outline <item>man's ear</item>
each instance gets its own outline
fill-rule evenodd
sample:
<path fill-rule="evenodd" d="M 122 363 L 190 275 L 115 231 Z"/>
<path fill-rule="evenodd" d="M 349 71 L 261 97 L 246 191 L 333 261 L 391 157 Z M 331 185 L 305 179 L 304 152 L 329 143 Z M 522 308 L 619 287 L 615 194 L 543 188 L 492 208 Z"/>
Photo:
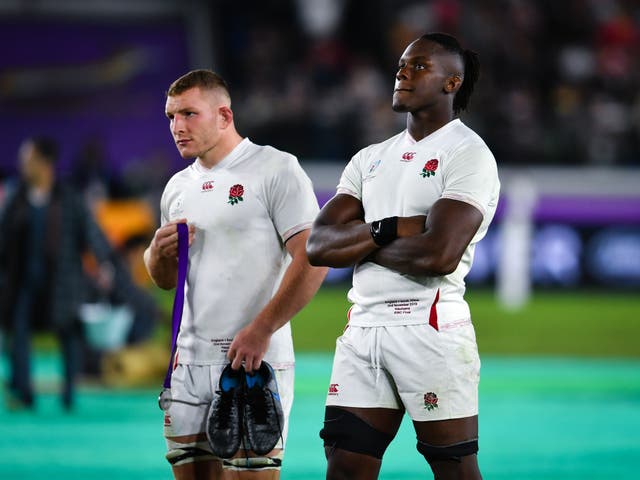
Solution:
<path fill-rule="evenodd" d="M 445 82 L 444 89 L 445 93 L 452 93 L 457 92 L 461 85 L 463 80 L 459 74 L 453 74 L 448 77 Z"/>
<path fill-rule="evenodd" d="M 231 109 L 227 106 L 224 105 L 219 107 L 218 112 L 223 121 L 223 128 L 225 128 L 233 123 L 233 113 Z"/>

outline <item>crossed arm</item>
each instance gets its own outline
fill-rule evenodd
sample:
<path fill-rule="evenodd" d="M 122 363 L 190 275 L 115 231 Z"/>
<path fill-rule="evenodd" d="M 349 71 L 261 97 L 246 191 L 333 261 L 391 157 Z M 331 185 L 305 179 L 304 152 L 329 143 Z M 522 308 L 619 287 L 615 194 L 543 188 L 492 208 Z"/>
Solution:
<path fill-rule="evenodd" d="M 370 224 L 364 222 L 364 212 L 362 204 L 357 198 L 346 194 L 338 194 L 324 206 L 313 225 L 307 244 L 307 253 L 311 264 L 338 267 L 352 266 L 366 261 L 370 261 L 405 274 L 436 276 L 445 275 L 455 270 L 463 254 L 482 222 L 482 213 L 471 205 L 460 201 L 444 198 L 435 202 L 428 214 L 398 218 L 398 238 L 384 247 L 379 247 L 373 240 L 370 233 Z"/>

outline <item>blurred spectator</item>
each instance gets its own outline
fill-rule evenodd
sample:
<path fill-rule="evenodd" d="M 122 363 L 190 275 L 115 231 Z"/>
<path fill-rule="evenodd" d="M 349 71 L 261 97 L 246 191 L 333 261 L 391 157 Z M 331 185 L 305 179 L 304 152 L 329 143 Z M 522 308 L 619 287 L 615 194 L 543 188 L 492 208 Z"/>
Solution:
<path fill-rule="evenodd" d="M 101 282 L 101 268 L 93 262 L 89 262 L 90 268 L 85 262 L 85 271 L 88 271 L 90 280 L 81 312 L 89 317 L 82 319 L 87 330 L 96 319 L 91 317 L 92 312 L 97 313 L 93 308 L 98 307 L 98 315 L 106 315 L 98 320 L 100 324 L 107 321 L 108 325 L 98 325 L 94 332 L 87 331 L 87 341 L 83 345 L 82 373 L 85 378 L 91 377 L 100 380 L 105 380 L 105 362 L 111 361 L 128 347 L 132 350 L 143 350 L 153 334 L 159 318 L 160 312 L 155 300 L 145 285 L 150 281 L 142 262 L 142 254 L 149 241 L 147 236 L 140 234 L 133 234 L 125 240 L 111 257 L 111 264 L 113 268 L 111 287 L 106 289 Z M 112 343 L 105 348 L 103 337 L 96 346 L 91 341 L 105 326 Z M 120 374 L 124 377 L 128 376 L 127 366 L 123 364 L 120 368 Z M 124 322 L 116 317 L 123 314 L 130 317 L 130 321 Z M 165 367 L 164 362 L 161 369 Z"/>
<path fill-rule="evenodd" d="M 74 162 L 71 179 L 75 187 L 84 194 L 86 201 L 92 210 L 97 202 L 104 200 L 109 195 L 108 182 L 110 175 L 105 158 L 104 147 L 102 141 L 98 138 L 94 137 L 89 139 L 82 145 L 79 153 Z"/>
<path fill-rule="evenodd" d="M 137 344 L 147 340 L 152 336 L 159 315 L 159 311 L 154 299 L 145 287 L 151 282 L 142 261 L 143 253 L 150 241 L 149 236 L 142 234 L 134 234 L 127 238 L 117 251 L 118 255 L 114 260 L 115 272 L 113 286 L 109 297 L 112 304 L 120 304 L 127 305 L 133 312 L 133 322 L 126 338 L 126 345 Z"/>
<path fill-rule="evenodd" d="M 58 147 L 54 140 L 43 137 L 34 137 L 23 142 L 19 154 L 20 181 L 5 199 L 0 224 L 0 309 L 3 330 L 7 333 L 10 374 L 8 389 L 9 406 L 32 408 L 35 401 L 30 369 L 31 336 L 34 330 L 52 330 L 60 342 L 64 367 L 63 406 L 69 410 L 74 404 L 74 383 L 83 363 L 83 350 L 86 346 L 79 317 L 79 306 L 86 301 L 90 284 L 87 280 L 83 265 L 83 255 L 89 253 L 97 260 L 94 274 L 95 286 L 99 294 L 113 302 L 128 303 L 134 311 L 145 317 L 136 323 L 130 334 L 135 342 L 150 335 L 154 306 L 152 300 L 134 285 L 127 267 L 115 253 L 93 217 L 81 195 L 69 185 L 57 179 L 56 170 Z"/>
<path fill-rule="evenodd" d="M 72 407 L 74 382 L 79 367 L 82 332 L 77 314 L 85 284 L 82 266 L 82 252 L 88 247 L 105 266 L 101 281 L 105 287 L 111 286 L 107 266 L 111 252 L 108 243 L 93 220 L 82 199 L 68 186 L 56 180 L 57 143 L 47 138 L 31 138 L 22 143 L 19 154 L 21 182 L 11 197 L 7 199 L 1 223 L 3 234 L 0 238 L 0 268 L 2 284 L 0 302 L 1 316 L 5 329 L 9 334 L 10 371 L 9 400 L 20 406 L 33 407 L 34 399 L 30 370 L 30 346 L 32 329 L 50 328 L 56 333 L 60 342 L 64 361 L 64 383 L 62 401 L 65 408 Z"/>

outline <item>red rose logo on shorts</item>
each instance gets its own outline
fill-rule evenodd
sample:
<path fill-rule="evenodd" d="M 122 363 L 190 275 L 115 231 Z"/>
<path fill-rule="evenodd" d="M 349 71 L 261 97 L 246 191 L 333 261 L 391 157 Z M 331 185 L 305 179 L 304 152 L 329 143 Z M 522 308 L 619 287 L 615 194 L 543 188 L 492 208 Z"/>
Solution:
<path fill-rule="evenodd" d="M 238 184 L 231 186 L 229 193 L 229 199 L 228 203 L 232 205 L 234 205 L 243 200 L 244 189 L 242 185 Z"/>
<path fill-rule="evenodd" d="M 438 166 L 439 163 L 437 159 L 432 159 L 428 161 L 427 161 L 423 168 L 421 173 L 420 174 L 423 178 L 428 177 L 435 175 L 435 171 L 437 170 Z"/>
<path fill-rule="evenodd" d="M 436 408 L 438 408 L 438 398 L 436 394 L 432 392 L 431 392 L 424 394 L 424 408 L 430 411 Z"/>

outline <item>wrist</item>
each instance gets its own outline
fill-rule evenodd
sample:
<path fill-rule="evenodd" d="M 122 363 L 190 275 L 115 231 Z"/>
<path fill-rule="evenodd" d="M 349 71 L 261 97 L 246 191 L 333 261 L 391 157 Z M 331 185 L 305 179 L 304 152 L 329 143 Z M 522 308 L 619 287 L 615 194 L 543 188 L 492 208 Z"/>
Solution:
<path fill-rule="evenodd" d="M 274 334 L 277 329 L 270 320 L 269 317 L 260 315 L 251 322 L 253 330 L 261 336 L 267 336 L 269 337 Z"/>
<path fill-rule="evenodd" d="M 397 215 L 392 217 L 387 217 L 383 219 L 375 221 L 370 224 L 370 233 L 373 240 L 380 247 L 387 245 L 398 237 L 397 231 L 398 219 Z"/>

